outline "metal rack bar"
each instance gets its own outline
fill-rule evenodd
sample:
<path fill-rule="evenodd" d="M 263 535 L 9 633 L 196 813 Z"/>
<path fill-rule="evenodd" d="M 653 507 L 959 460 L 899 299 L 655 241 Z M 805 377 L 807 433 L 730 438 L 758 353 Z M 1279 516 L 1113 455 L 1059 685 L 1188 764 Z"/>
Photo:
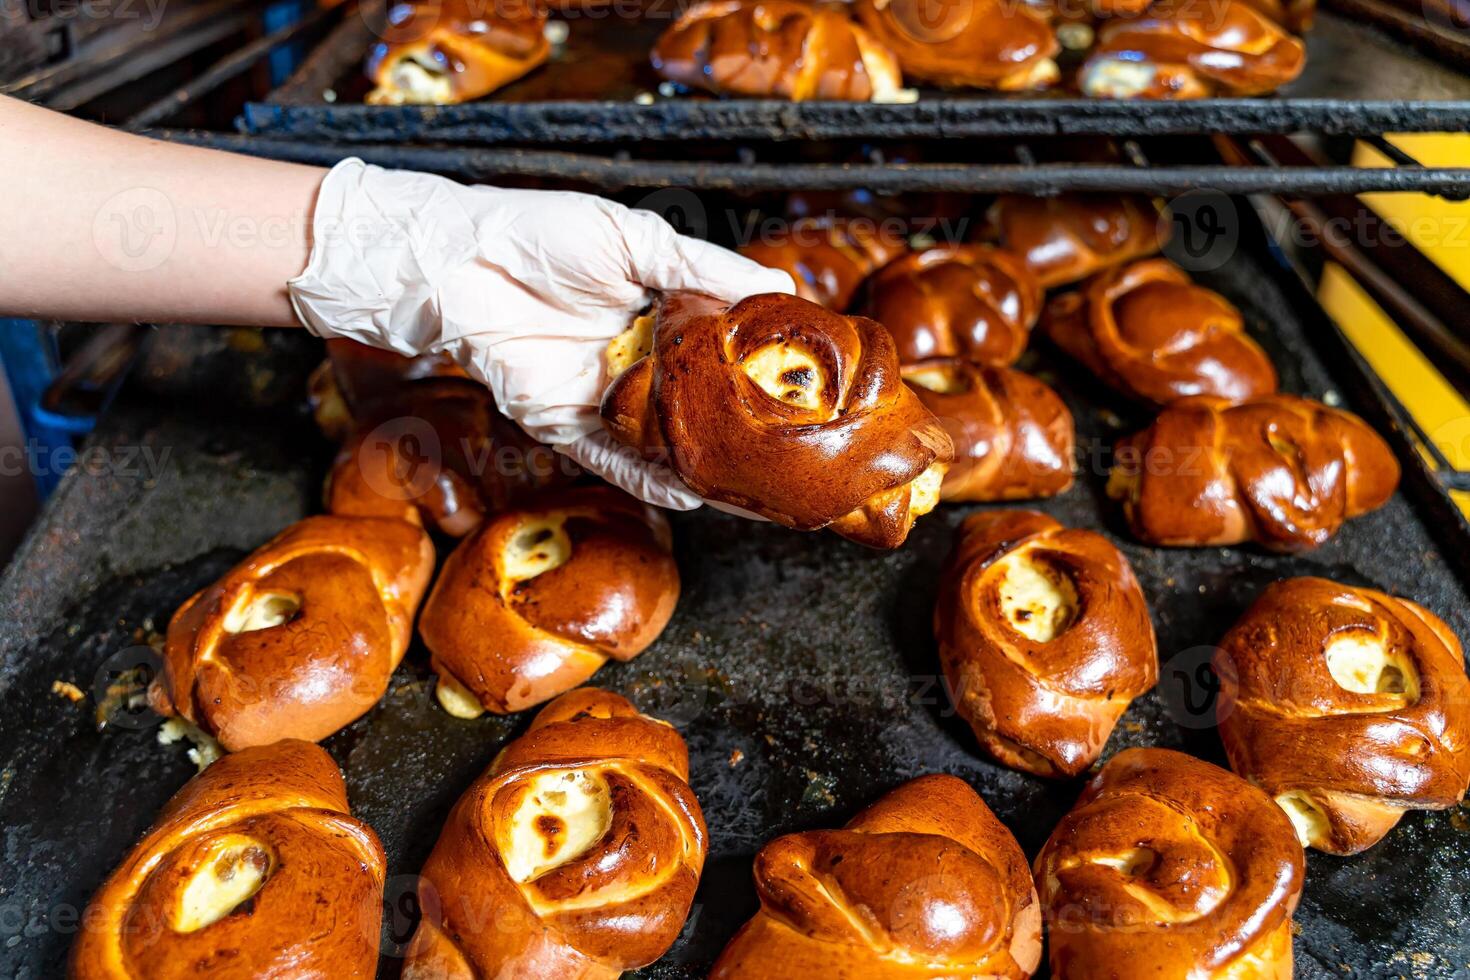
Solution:
<path fill-rule="evenodd" d="M 143 109 L 128 120 L 128 128 L 143 129 L 154 126 L 181 110 L 200 97 L 213 91 L 221 85 L 248 70 L 278 47 L 317 27 L 336 13 L 336 9 L 318 8 L 299 21 L 285 26 L 234 51 L 188 82 Z"/>
<path fill-rule="evenodd" d="M 604 189 L 635 187 L 675 187 L 716 190 L 829 190 L 860 186 L 876 192 L 928 191 L 1009 192 L 1048 195 L 1068 191 L 1106 191 L 1169 194 L 1208 189 L 1229 193 L 1281 193 L 1322 194 L 1409 190 L 1461 198 L 1470 197 L 1470 168 L 1412 169 L 1329 167 L 1247 168 L 1219 165 L 1143 168 L 1111 164 L 975 165 L 959 164 L 772 164 L 623 159 L 559 151 L 401 145 L 351 145 L 278 140 L 194 130 L 155 130 L 149 135 L 173 141 L 325 166 L 351 155 L 383 166 L 451 173 L 474 180 L 510 177 L 535 177 L 576 182 Z"/>
<path fill-rule="evenodd" d="M 87 57 L 81 57 L 51 65 L 0 86 L 0 93 L 20 96 L 66 112 L 232 36 L 258 19 L 262 4 L 221 0 L 184 9 L 183 13 L 167 18 L 152 30 L 139 29 Z"/>

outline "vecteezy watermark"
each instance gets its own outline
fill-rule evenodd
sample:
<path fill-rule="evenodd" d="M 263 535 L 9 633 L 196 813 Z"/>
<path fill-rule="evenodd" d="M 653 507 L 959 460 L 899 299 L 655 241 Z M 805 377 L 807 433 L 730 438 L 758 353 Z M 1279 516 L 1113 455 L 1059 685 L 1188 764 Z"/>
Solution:
<path fill-rule="evenodd" d="M 27 474 L 34 476 L 60 476 L 74 468 L 91 476 L 105 476 L 128 479 L 156 480 L 162 475 L 171 455 L 171 447 L 135 446 L 88 446 L 79 450 L 67 445 L 51 446 L 30 438 L 24 445 L 0 447 L 0 477 L 15 477 Z"/>
<path fill-rule="evenodd" d="M 1169 716 L 1181 729 L 1200 730 L 1214 728 L 1233 710 L 1234 704 L 1222 697 L 1221 674 L 1233 671 L 1233 662 L 1215 646 L 1203 645 L 1183 650 L 1167 660 L 1161 667 L 1158 685 L 1160 697 Z"/>
<path fill-rule="evenodd" d="M 94 675 L 91 692 L 96 709 L 98 727 L 140 731 L 157 726 L 164 718 L 150 707 L 147 695 L 148 687 L 163 669 L 162 657 L 152 646 L 135 645 L 113 654 L 102 663 Z"/>
<path fill-rule="evenodd" d="M 1233 199 L 1227 195 L 1213 191 L 1198 191 L 1185 194 L 1170 200 L 1163 220 L 1168 222 L 1168 237 L 1163 248 L 1164 254 L 1182 268 L 1192 272 L 1207 272 L 1220 268 L 1236 254 L 1240 239 L 1240 217 Z"/>
<path fill-rule="evenodd" d="M 93 243 L 102 259 L 112 266 L 126 272 L 143 272 L 158 268 L 171 257 L 176 247 L 179 233 L 178 217 L 172 200 L 162 191 L 152 187 L 139 187 L 123 191 L 109 198 L 99 209 L 94 217 L 92 232 Z"/>
<path fill-rule="evenodd" d="M 659 215 L 681 234 L 697 238 L 707 238 L 709 228 L 708 215 L 701 199 L 692 191 L 682 188 L 664 188 L 646 195 L 634 203 L 633 208 L 651 211 Z"/>
<path fill-rule="evenodd" d="M 67 20 L 85 20 L 106 21 L 114 24 L 141 20 L 143 32 L 151 32 L 159 26 L 167 8 L 168 0 L 0 0 L 0 20 L 46 20 L 52 22 Z"/>

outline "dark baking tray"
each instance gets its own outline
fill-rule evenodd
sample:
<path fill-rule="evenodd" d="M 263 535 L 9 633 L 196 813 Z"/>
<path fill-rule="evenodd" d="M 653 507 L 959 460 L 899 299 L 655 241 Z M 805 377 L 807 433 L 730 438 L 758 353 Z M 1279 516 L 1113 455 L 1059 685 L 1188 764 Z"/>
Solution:
<path fill-rule="evenodd" d="M 1304 74 L 1273 97 L 1142 103 L 1047 96 L 924 91 L 916 104 L 902 105 L 656 96 L 651 106 L 634 102 L 638 93 L 657 93 L 659 80 L 648 65 L 648 51 L 669 21 L 667 1 L 663 0 L 645 20 L 592 13 L 571 18 L 569 42 L 550 64 L 483 100 L 455 107 L 390 107 L 361 105 L 368 86 L 362 74 L 363 59 L 376 37 L 365 17 L 351 16 L 307 58 L 294 76 L 265 102 L 247 103 L 240 125 L 247 133 L 299 139 L 363 142 L 537 143 L 683 141 L 698 139 L 760 140 L 1084 135 L 1134 136 L 1173 133 L 1247 133 L 1307 131 L 1359 135 L 1412 131 L 1457 131 L 1470 128 L 1470 76 L 1416 51 L 1374 27 L 1324 10 L 1307 40 L 1309 56 Z M 1470 55 L 1458 67 L 1470 68 Z"/>
<path fill-rule="evenodd" d="M 0 816 L 5 848 L 0 880 L 0 976 L 28 979 L 58 977 L 82 904 L 193 770 L 179 747 L 158 746 L 152 730 L 96 729 L 91 708 L 50 693 L 57 678 L 87 689 L 193 592 L 288 522 L 315 510 L 328 449 L 301 410 L 243 407 L 295 392 L 320 351 L 307 337 L 180 330 L 145 353 L 129 394 L 103 422 L 92 444 L 116 452 L 113 466 L 70 475 L 0 584 Z M 973 507 L 947 507 L 920 522 L 905 548 L 875 553 L 827 534 L 800 534 L 707 511 L 673 518 L 684 591 L 673 621 L 655 646 L 630 664 L 605 667 L 595 680 L 678 724 L 692 749 L 693 783 L 711 826 L 711 851 L 690 924 L 672 951 L 646 977 L 698 977 L 754 906 L 750 858 L 764 842 L 786 831 L 839 824 L 880 794 L 916 774 L 946 770 L 970 781 L 1033 855 L 1082 785 L 1027 777 L 984 761 L 943 698 L 929 626 L 937 576 L 953 528 Z M 1077 416 L 1085 469 L 1073 491 L 1039 506 L 1067 523 L 1104 530 L 1127 552 L 1150 599 L 1164 665 L 1162 686 L 1131 706 L 1107 748 L 1166 744 L 1221 762 L 1200 670 L 1212 645 L 1266 583 L 1287 575 L 1317 574 L 1413 596 L 1470 637 L 1466 586 L 1451 562 L 1467 553 L 1466 527 L 1431 479 L 1302 283 L 1276 262 L 1245 202 L 1240 247 L 1220 269 L 1199 277 L 1240 304 L 1290 390 L 1345 400 L 1387 434 L 1406 466 L 1402 492 L 1310 555 L 1277 557 L 1250 548 L 1167 550 L 1133 544 L 1104 495 L 1098 465 L 1114 437 L 1145 421 L 1038 344 L 1023 364 L 1057 385 Z M 1354 859 L 1311 855 L 1295 944 L 1299 977 L 1465 977 L 1470 958 L 1470 812 L 1411 813 L 1383 844 Z M 377 829 L 390 855 L 390 940 L 404 937 L 414 874 L 432 846 L 449 806 L 529 716 L 456 721 L 432 703 L 423 649 L 415 646 L 380 706 L 325 744 L 345 769 L 355 812 Z M 136 464 L 143 448 L 168 456 L 157 472 Z M 398 973 L 390 943 L 382 975 Z"/>

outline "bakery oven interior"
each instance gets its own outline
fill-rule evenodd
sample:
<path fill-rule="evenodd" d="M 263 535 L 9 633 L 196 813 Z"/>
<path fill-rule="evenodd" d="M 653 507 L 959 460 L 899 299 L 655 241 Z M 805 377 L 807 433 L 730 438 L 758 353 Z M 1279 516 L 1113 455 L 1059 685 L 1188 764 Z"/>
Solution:
<path fill-rule="evenodd" d="M 1162 744 L 1223 764 L 1206 665 L 1212 646 L 1270 581 L 1311 574 L 1413 597 L 1470 637 L 1470 530 L 1446 492 L 1465 485 L 1319 306 L 1312 289 L 1324 260 L 1342 264 L 1454 381 L 1470 382 L 1464 299 L 1422 256 L 1309 234 L 1289 246 L 1271 232 L 1288 219 L 1308 231 L 1362 207 L 1351 194 L 1370 189 L 1470 196 L 1470 171 L 1419 166 L 1382 133 L 1468 128 L 1470 45 L 1385 0 L 1336 0 L 1324 14 L 1325 63 L 1394 59 L 1395 71 L 1327 73 L 1279 99 L 1116 109 L 980 99 L 925 117 L 925 102 L 886 111 L 674 101 L 640 116 L 633 102 L 500 105 L 384 112 L 320 101 L 358 57 L 351 13 L 202 4 L 166 32 L 170 55 L 129 37 L 66 40 L 62 57 L 43 54 L 6 89 L 178 140 L 321 163 L 351 155 L 473 179 L 594 190 L 659 210 L 687 229 L 733 246 L 764 216 L 839 200 L 924 223 L 924 235 L 966 234 L 990 193 L 1126 190 L 1172 198 L 1176 223 L 1170 255 L 1236 304 L 1281 374 L 1282 388 L 1352 407 L 1391 442 L 1405 475 L 1395 497 L 1314 552 L 1287 556 L 1251 548 L 1157 549 L 1136 545 L 1104 491 L 1107 447 L 1149 420 L 1041 344 L 1019 363 L 1054 386 L 1073 411 L 1084 456 L 1075 488 L 1036 507 L 1070 525 L 1105 530 L 1137 569 L 1159 634 L 1161 685 L 1131 705 L 1108 749 Z M 17 978 L 58 976 L 86 899 L 193 768 L 180 747 L 159 744 L 156 717 L 116 709 L 118 680 L 149 657 L 149 646 L 180 602 L 291 521 L 317 511 L 331 448 L 315 429 L 301 394 L 322 350 L 307 336 L 158 328 L 107 335 L 125 357 L 88 352 L 107 390 L 122 363 L 121 388 L 91 439 L 139 465 L 68 476 L 0 585 L 0 811 L 8 871 L 0 887 L 0 972 Z M 1026 776 L 985 760 L 944 696 L 930 624 L 940 565 L 966 505 L 921 520 L 904 549 L 877 554 L 832 535 L 800 535 L 705 510 L 673 519 L 684 596 L 666 633 L 634 662 L 604 666 L 596 682 L 677 724 L 689 743 L 693 784 L 710 824 L 710 856 L 689 922 L 671 952 L 639 976 L 700 977 L 755 904 L 750 858 L 777 834 L 840 823 L 878 795 L 923 772 L 953 772 L 973 784 L 1033 857 L 1080 787 Z M 1467 811 L 1461 810 L 1410 814 L 1382 845 L 1351 859 L 1312 853 L 1295 935 L 1298 977 L 1455 976 L 1470 962 Z M 434 702 L 426 654 L 416 643 L 378 708 L 323 743 L 345 771 L 354 812 L 378 832 L 390 858 L 380 976 L 394 976 L 417 912 L 412 889 L 451 804 L 525 722 L 525 715 L 451 719 Z M 1364 170 L 1343 165 L 1354 139 L 1376 147 L 1398 166 Z M 1232 248 L 1189 253 L 1226 216 Z M 289 79 L 277 57 L 293 45 L 309 53 Z M 53 692 L 54 682 L 76 684 L 87 697 L 76 703 Z"/>

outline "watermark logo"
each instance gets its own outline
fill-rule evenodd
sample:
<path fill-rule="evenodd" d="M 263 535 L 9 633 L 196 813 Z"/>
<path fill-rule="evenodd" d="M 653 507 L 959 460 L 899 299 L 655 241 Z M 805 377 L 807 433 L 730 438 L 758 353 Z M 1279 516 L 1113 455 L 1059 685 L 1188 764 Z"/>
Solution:
<path fill-rule="evenodd" d="M 1165 255 L 1176 264 L 1190 272 L 1205 272 L 1219 269 L 1236 254 L 1240 237 L 1240 218 L 1234 201 L 1227 195 L 1213 191 L 1191 192 L 1171 200 L 1161 220 L 1169 222 L 1168 237 L 1163 249 Z"/>
<path fill-rule="evenodd" d="M 178 220 L 174 205 L 167 195 L 155 188 L 139 187 L 120 192 L 104 202 L 94 217 L 92 232 L 94 246 L 99 254 L 107 263 L 124 272 L 142 272 L 158 268 L 172 256 L 178 240 Z"/>

